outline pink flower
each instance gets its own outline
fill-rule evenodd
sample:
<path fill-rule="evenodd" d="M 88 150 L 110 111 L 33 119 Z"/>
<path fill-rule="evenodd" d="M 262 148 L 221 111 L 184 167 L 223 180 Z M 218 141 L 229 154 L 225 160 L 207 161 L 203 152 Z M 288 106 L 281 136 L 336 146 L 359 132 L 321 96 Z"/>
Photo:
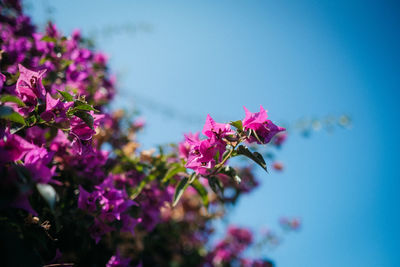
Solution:
<path fill-rule="evenodd" d="M 129 267 L 130 265 L 130 259 L 128 258 L 122 258 L 120 255 L 120 253 L 118 249 L 115 256 L 114 254 L 110 259 L 106 265 L 106 267 Z"/>
<path fill-rule="evenodd" d="M 103 66 L 105 66 L 107 62 L 108 58 L 106 54 L 99 52 L 101 53 L 98 53 L 94 54 L 93 61 L 97 64 Z"/>
<path fill-rule="evenodd" d="M 50 150 L 53 151 L 60 153 L 61 152 L 65 151 L 66 148 L 71 146 L 71 142 L 70 142 L 65 134 L 62 130 L 58 129 L 57 134 L 53 139 L 50 145 Z"/>
<path fill-rule="evenodd" d="M 47 128 L 42 128 L 38 126 L 34 126 L 29 128 L 26 130 L 26 137 L 25 135 L 26 140 L 38 146 L 42 146 L 46 144 L 46 135 L 49 131 L 51 129 Z"/>
<path fill-rule="evenodd" d="M 65 103 L 61 101 L 59 100 L 61 99 L 54 99 L 50 94 L 46 94 L 46 110 L 40 115 L 42 119 L 46 121 L 50 121 L 54 119 L 56 123 L 58 123 L 63 121 L 67 119 L 67 117 L 66 113 L 71 106 L 72 108 L 73 102 Z"/>
<path fill-rule="evenodd" d="M 187 159 L 189 155 L 191 147 L 191 143 L 188 140 L 188 139 L 195 143 L 200 141 L 199 136 L 199 132 L 198 132 L 194 134 L 190 133 L 183 135 L 185 136 L 185 140 L 180 143 L 179 144 L 178 149 L 180 158 Z"/>
<path fill-rule="evenodd" d="M 281 132 L 277 134 L 273 140 L 273 143 L 278 147 L 279 147 L 286 141 L 287 137 L 287 133 L 285 132 Z"/>
<path fill-rule="evenodd" d="M 253 132 L 249 138 L 248 137 L 248 142 L 251 143 L 256 142 L 260 144 L 266 144 L 278 133 L 286 129 L 278 126 L 277 126 L 266 118 L 268 118 L 267 112 L 260 105 L 260 111 L 257 113 L 252 113 L 245 107 L 244 107 L 246 115 L 242 122 L 244 131 L 252 130 Z"/>
<path fill-rule="evenodd" d="M 100 241 L 102 236 L 110 232 L 115 230 L 116 229 L 112 227 L 102 221 L 95 218 L 94 223 L 93 225 L 89 227 L 89 232 L 91 236 L 95 241 L 96 245 Z"/>
<path fill-rule="evenodd" d="M 50 169 L 47 165 L 51 162 L 52 158 L 53 158 L 54 152 L 49 152 L 44 148 L 37 147 L 29 151 L 26 155 L 24 160 L 25 166 L 32 174 L 34 180 L 40 183 L 57 182 L 51 179 L 54 175 L 56 166 L 54 166 Z"/>
<path fill-rule="evenodd" d="M 248 245 L 252 243 L 253 239 L 252 233 L 247 229 L 234 226 L 233 227 L 232 225 L 228 227 L 228 236 L 230 236 L 240 243 L 240 244 L 244 244 Z"/>
<path fill-rule="evenodd" d="M 2 163 L 7 162 L 11 162 L 19 160 L 21 160 L 26 154 L 29 151 L 36 148 L 36 146 L 35 145 L 30 143 L 23 138 L 19 136 L 14 134 L 10 134 L 6 133 L 5 136 L 5 140 L 4 138 L 0 139 L 0 162 Z"/>
<path fill-rule="evenodd" d="M 133 236 L 134 234 L 134 230 L 135 226 L 141 222 L 142 222 L 142 219 L 140 218 L 132 218 L 130 215 L 126 214 L 122 214 L 121 216 L 122 226 L 121 231 L 126 232 L 130 232 Z"/>
<path fill-rule="evenodd" d="M 229 124 L 220 123 L 216 123 L 209 114 L 208 116 L 207 114 L 206 122 L 203 128 L 202 133 L 206 136 L 210 138 L 215 138 L 216 140 L 220 140 L 227 135 L 234 134 Z"/>
<path fill-rule="evenodd" d="M 46 71 L 45 69 L 37 71 L 30 70 L 19 64 L 18 67 L 19 67 L 20 75 L 17 81 L 16 88 L 18 95 L 26 105 L 36 105 L 37 101 L 37 98 L 45 100 L 46 91 L 42 83 L 42 79 Z"/>
<path fill-rule="evenodd" d="M 202 133 L 209 138 L 205 140 L 200 140 L 197 134 L 193 134 L 185 135 L 185 141 L 179 145 L 179 151 L 180 157 L 187 159 L 186 167 L 192 169 L 197 173 L 203 175 L 207 175 L 212 168 L 219 162 L 222 160 L 222 156 L 226 149 L 226 143 L 223 138 L 236 133 L 231 129 L 229 124 L 217 123 L 212 119 L 210 115 L 207 115 L 206 122 L 203 128 Z"/>
<path fill-rule="evenodd" d="M 145 119 L 143 118 L 137 118 L 133 123 L 133 125 L 132 123 L 133 128 L 138 130 L 144 127 L 146 123 Z"/>
<path fill-rule="evenodd" d="M 95 212 L 97 208 L 97 202 L 99 199 L 101 195 L 98 191 L 93 191 L 95 192 L 90 193 L 83 189 L 83 188 L 80 184 L 79 187 L 79 193 L 78 204 L 78 208 L 91 212 Z"/>
<path fill-rule="evenodd" d="M 210 142 L 210 139 L 199 141 L 194 140 L 189 138 L 185 138 L 191 146 L 191 149 L 185 167 L 192 169 L 196 172 L 203 175 L 207 175 L 210 169 L 212 169 L 215 165 L 215 161 L 214 157 L 216 154 L 217 150 L 214 144 Z"/>
<path fill-rule="evenodd" d="M 91 128 L 80 118 L 75 116 L 70 119 L 71 125 L 71 133 L 76 136 L 80 139 L 84 141 L 86 141 L 91 140 L 93 135 L 96 133 L 95 130 L 97 128 L 104 117 L 104 115 L 100 115 L 94 114 L 91 110 L 90 114 L 93 118 L 93 128 Z"/>

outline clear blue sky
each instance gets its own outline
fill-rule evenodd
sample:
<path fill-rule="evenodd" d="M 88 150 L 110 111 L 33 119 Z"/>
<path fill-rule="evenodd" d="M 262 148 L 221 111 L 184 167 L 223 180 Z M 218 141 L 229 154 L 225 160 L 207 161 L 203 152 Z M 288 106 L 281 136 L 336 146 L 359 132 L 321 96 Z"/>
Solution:
<path fill-rule="evenodd" d="M 30 0 L 30 12 L 38 24 L 48 19 L 44 9 L 49 2 L 54 9 L 53 17 L 63 33 L 69 33 L 75 28 L 80 28 L 87 34 L 108 26 L 139 25 L 135 33 L 98 38 L 98 47 L 111 56 L 112 70 L 119 75 L 119 96 L 114 106 L 125 107 L 138 106 L 149 125 L 141 137 L 145 149 L 160 143 L 180 140 L 183 132 L 200 130 L 207 112 L 222 122 L 243 118 L 242 104 L 255 112 L 261 104 L 269 110 L 270 117 L 279 121 L 294 121 L 300 117 L 347 113 L 354 119 L 352 130 L 339 130 L 331 134 L 324 132 L 315 134 L 308 139 L 292 134 L 279 156 L 288 166 L 283 174 L 260 174 L 261 188 L 241 201 L 230 218 L 231 222 L 257 229 L 265 225 L 277 227 L 276 220 L 282 215 L 297 215 L 303 218 L 304 227 L 300 233 L 288 236 L 283 245 L 269 254 L 279 267 L 307 266 L 312 267 L 361 266 L 365 267 L 398 266 L 400 258 L 399 202 L 399 143 L 400 27 L 400 5 L 395 1 L 256 1 L 223 0 L 215 1 L 36 1 Z M 147 100 L 172 107 L 183 117 L 179 120 L 160 114 L 160 108 Z"/>

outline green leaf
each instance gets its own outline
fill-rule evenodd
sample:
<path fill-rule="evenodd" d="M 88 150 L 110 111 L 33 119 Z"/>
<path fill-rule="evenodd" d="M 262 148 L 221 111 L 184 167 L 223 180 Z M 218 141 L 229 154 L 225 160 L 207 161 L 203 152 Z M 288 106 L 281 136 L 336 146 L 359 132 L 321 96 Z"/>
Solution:
<path fill-rule="evenodd" d="M 4 95 L 2 96 L 1 96 L 0 100 L 2 103 L 11 102 L 18 104 L 18 106 L 23 107 L 25 106 L 25 104 L 21 99 L 16 96 L 10 95 Z"/>
<path fill-rule="evenodd" d="M 229 166 L 224 166 L 226 167 L 221 170 L 221 173 L 223 173 L 227 175 L 235 181 L 235 183 L 239 184 L 241 183 L 241 179 L 237 174 L 236 170 L 233 168 Z"/>
<path fill-rule="evenodd" d="M 218 149 L 215 155 L 214 154 L 214 159 L 217 165 L 219 163 L 220 153 L 220 152 Z"/>
<path fill-rule="evenodd" d="M 45 57 L 41 58 L 41 60 L 39 61 L 39 65 L 43 65 L 45 62 L 49 60 L 49 58 Z"/>
<path fill-rule="evenodd" d="M 190 184 L 195 181 L 198 176 L 196 175 L 198 174 L 192 173 L 189 178 L 188 184 L 189 183 Z"/>
<path fill-rule="evenodd" d="M 71 60 L 67 60 L 63 59 L 62 61 L 61 59 L 61 69 L 65 69 L 66 68 L 71 64 L 74 62 Z"/>
<path fill-rule="evenodd" d="M 246 146 L 242 145 L 240 145 L 237 150 L 237 154 L 246 156 L 247 157 L 251 159 L 264 169 L 264 170 L 268 172 L 267 167 L 267 166 L 263 157 L 260 153 L 256 152 L 251 152 Z"/>
<path fill-rule="evenodd" d="M 74 99 L 72 95 L 65 91 L 56 90 L 63 96 L 61 97 L 63 97 L 65 101 L 70 102 L 72 102 Z"/>
<path fill-rule="evenodd" d="M 141 180 L 139 184 L 133 191 L 130 195 L 130 199 L 135 199 L 141 192 L 147 184 L 155 179 L 157 177 L 154 175 L 148 175 L 142 180 Z"/>
<path fill-rule="evenodd" d="M 178 183 L 178 184 L 175 190 L 175 192 L 173 198 L 173 206 L 176 206 L 184 192 L 189 185 L 188 180 L 189 182 L 189 178 L 185 177 Z"/>
<path fill-rule="evenodd" d="M 12 85 L 16 83 L 19 77 L 19 72 L 14 74 L 6 72 L 4 74 L 6 75 L 6 79 L 5 84 L 8 86 Z"/>
<path fill-rule="evenodd" d="M 241 120 L 236 120 L 238 121 L 234 121 L 230 122 L 230 125 L 234 126 L 236 128 L 240 131 L 243 131 L 243 125 Z"/>
<path fill-rule="evenodd" d="M 43 36 L 45 37 L 41 38 L 41 40 L 47 42 L 51 42 L 56 43 L 57 41 L 57 39 L 49 36 Z"/>
<path fill-rule="evenodd" d="M 13 112 L 12 114 L 6 117 L 6 119 L 7 119 L 14 122 L 24 125 L 25 125 L 25 121 L 23 117 L 18 113 L 17 112 Z"/>
<path fill-rule="evenodd" d="M 162 179 L 162 183 L 165 183 L 169 181 L 169 179 L 176 175 L 177 173 L 181 172 L 185 172 L 186 170 L 186 168 L 180 164 L 179 163 L 175 163 L 171 165 L 171 166 L 166 173 Z"/>
<path fill-rule="evenodd" d="M 222 182 L 215 176 L 212 176 L 208 178 L 209 184 L 211 188 L 215 193 L 215 194 L 223 196 L 224 189 L 223 186 Z"/>
<path fill-rule="evenodd" d="M 94 111 L 99 111 L 97 110 L 90 105 L 80 100 L 75 100 L 74 104 L 74 108 L 77 110 Z"/>
<path fill-rule="evenodd" d="M 195 179 L 191 184 L 192 187 L 197 191 L 201 198 L 203 202 L 204 206 L 208 207 L 209 203 L 208 195 L 208 191 L 206 189 L 200 182 L 198 179 Z"/>
<path fill-rule="evenodd" d="M 10 107 L 4 106 L 0 106 L 0 118 L 15 122 L 20 124 L 25 125 L 26 124 L 24 119 L 19 113 L 12 111 L 14 110 Z"/>
<path fill-rule="evenodd" d="M 94 130 L 93 123 L 94 125 L 94 120 L 92 116 L 88 113 L 83 111 L 77 110 L 79 111 L 74 112 L 74 115 L 80 118 L 93 130 Z"/>
<path fill-rule="evenodd" d="M 35 115 L 31 115 L 33 116 L 28 117 L 25 121 L 27 125 L 34 125 L 37 121 L 37 119 Z"/>
<path fill-rule="evenodd" d="M 236 175 L 236 170 L 230 166 L 229 165 L 225 166 L 222 170 L 221 168 L 221 172 L 229 176 L 234 177 L 232 176 Z"/>

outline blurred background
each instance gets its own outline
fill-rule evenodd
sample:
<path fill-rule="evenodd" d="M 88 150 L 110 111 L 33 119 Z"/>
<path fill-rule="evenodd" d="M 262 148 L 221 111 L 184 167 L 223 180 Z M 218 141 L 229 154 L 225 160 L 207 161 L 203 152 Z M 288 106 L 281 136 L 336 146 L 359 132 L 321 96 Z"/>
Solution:
<path fill-rule="evenodd" d="M 146 127 L 139 140 L 145 149 L 170 142 L 179 142 L 185 132 L 200 131 L 208 113 L 218 121 L 225 122 L 244 118 L 243 104 L 255 113 L 261 104 L 267 109 L 272 120 L 288 127 L 289 137 L 283 148 L 277 154 L 277 160 L 284 162 L 284 172 L 257 173 L 262 184 L 252 195 L 244 197 L 228 218 L 229 223 L 250 227 L 256 233 L 265 228 L 277 229 L 280 216 L 296 216 L 302 219 L 302 230 L 296 234 L 285 235 L 282 245 L 275 249 L 261 252 L 274 260 L 279 267 L 302 266 L 316 267 L 325 266 L 397 266 L 400 259 L 399 198 L 400 173 L 396 166 L 399 160 L 399 151 L 400 41 L 400 4 L 396 1 L 256 1 L 234 1 L 230 0 L 208 1 L 76 1 L 25 0 L 24 5 L 36 24 L 43 26 L 51 18 L 65 35 L 80 28 L 83 35 L 93 39 L 97 48 L 105 52 L 110 58 L 111 71 L 117 75 L 119 92 L 113 107 L 137 111 L 146 119 Z M 227 222 L 222 222 L 216 227 L 222 232 Z"/>

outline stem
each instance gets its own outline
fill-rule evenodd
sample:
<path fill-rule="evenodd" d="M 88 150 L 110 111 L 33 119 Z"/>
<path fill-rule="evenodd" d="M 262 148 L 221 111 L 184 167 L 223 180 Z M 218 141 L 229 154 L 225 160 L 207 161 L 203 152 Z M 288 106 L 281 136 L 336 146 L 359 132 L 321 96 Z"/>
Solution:
<path fill-rule="evenodd" d="M 235 146 L 233 146 L 229 153 L 226 156 L 220 163 L 215 166 L 217 168 L 216 171 L 217 172 L 219 172 L 220 168 L 223 167 L 224 163 L 229 159 L 235 149 L 237 145 Z"/>
<path fill-rule="evenodd" d="M 235 145 L 232 145 L 232 149 L 230 151 L 222 161 L 215 166 L 216 169 L 215 170 L 213 173 L 214 174 L 219 173 L 222 168 L 226 162 L 232 155 L 232 154 L 235 150 L 238 145 L 243 141 L 243 137 L 240 137 L 238 141 L 237 140 Z"/>

